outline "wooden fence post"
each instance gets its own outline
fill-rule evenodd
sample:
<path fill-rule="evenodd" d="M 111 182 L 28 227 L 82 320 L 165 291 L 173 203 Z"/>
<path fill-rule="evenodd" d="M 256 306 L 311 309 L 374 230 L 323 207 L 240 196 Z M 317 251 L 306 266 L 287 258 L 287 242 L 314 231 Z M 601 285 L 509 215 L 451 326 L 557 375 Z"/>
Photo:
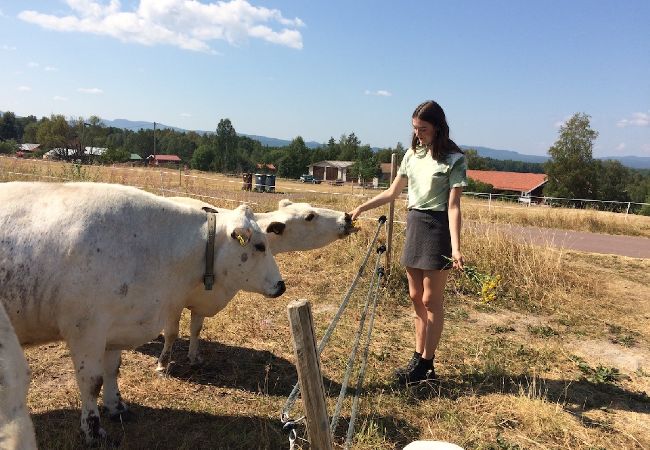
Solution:
<path fill-rule="evenodd" d="M 387 240 L 386 244 L 385 265 L 384 270 L 387 277 L 390 273 L 391 264 L 392 246 L 393 226 L 394 216 L 395 202 L 394 200 L 389 203 L 389 214 L 387 228 Z M 396 165 L 397 154 L 392 152 L 391 157 L 391 166 L 390 185 L 393 182 L 397 172 L 397 163 Z"/>
<path fill-rule="evenodd" d="M 318 450 L 329 450 L 333 448 L 328 416 L 326 406 L 325 395 L 320 368 L 320 363 L 317 352 L 317 345 L 313 330 L 313 323 L 310 303 L 303 299 L 292 301 L 287 307 L 291 332 L 294 343 L 294 352 L 301 394 L 304 406 L 307 430 L 311 449 Z"/>

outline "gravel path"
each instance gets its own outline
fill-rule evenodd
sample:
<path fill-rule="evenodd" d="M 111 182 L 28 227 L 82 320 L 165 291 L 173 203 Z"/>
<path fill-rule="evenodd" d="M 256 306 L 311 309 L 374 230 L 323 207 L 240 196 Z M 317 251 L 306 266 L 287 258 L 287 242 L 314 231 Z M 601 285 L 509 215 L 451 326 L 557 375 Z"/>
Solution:
<path fill-rule="evenodd" d="M 513 225 L 506 224 L 498 226 L 510 235 L 538 245 L 548 245 L 563 248 L 594 253 L 611 254 L 636 258 L 650 258 L 650 239 L 643 237 L 602 234 L 586 232 Z M 470 223 L 469 226 L 482 226 L 476 223 Z"/>

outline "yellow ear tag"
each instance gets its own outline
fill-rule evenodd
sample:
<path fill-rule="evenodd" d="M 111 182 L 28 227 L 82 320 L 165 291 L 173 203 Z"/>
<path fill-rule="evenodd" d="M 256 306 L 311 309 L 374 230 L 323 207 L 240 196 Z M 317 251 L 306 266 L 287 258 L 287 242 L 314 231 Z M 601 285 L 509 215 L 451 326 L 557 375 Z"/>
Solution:
<path fill-rule="evenodd" d="M 245 246 L 246 244 L 246 242 L 243 236 L 239 234 L 237 234 L 237 238 L 241 246 Z"/>
<path fill-rule="evenodd" d="M 358 222 L 358 220 L 354 220 L 353 222 L 352 220 L 352 226 L 356 228 L 357 228 Z"/>

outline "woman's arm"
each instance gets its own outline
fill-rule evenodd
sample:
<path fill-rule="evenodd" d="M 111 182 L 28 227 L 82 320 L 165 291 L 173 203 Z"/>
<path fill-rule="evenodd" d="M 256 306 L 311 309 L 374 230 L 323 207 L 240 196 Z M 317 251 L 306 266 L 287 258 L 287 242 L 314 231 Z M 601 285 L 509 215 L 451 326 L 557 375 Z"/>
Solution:
<path fill-rule="evenodd" d="M 353 221 L 363 212 L 380 206 L 393 200 L 398 197 L 407 184 L 407 177 L 400 176 L 398 175 L 393 181 L 388 189 L 385 190 L 371 199 L 367 201 L 350 212 Z"/>
<path fill-rule="evenodd" d="M 462 269 L 464 264 L 463 257 L 460 248 L 461 220 L 461 213 L 460 202 L 462 194 L 462 187 L 455 187 L 450 189 L 448 204 L 448 208 L 449 228 L 451 237 L 453 268 Z"/>

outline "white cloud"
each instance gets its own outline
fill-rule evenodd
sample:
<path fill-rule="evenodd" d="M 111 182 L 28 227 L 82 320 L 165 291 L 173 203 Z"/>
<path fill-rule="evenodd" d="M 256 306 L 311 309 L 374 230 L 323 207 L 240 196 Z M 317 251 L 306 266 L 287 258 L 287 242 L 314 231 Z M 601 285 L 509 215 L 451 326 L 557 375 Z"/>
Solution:
<path fill-rule="evenodd" d="M 300 18 L 290 19 L 284 18 L 279 10 L 253 6 L 245 0 L 218 1 L 213 3 L 203 3 L 199 1 L 173 0 L 140 0 L 136 8 L 130 11 L 122 10 L 119 0 L 111 0 L 107 5 L 95 0 L 67 0 L 67 4 L 72 10 L 69 15 L 61 16 L 46 14 L 31 10 L 22 11 L 18 16 L 22 20 L 35 24 L 47 29 L 64 32 L 74 31 L 109 36 L 124 42 L 132 42 L 144 45 L 155 45 L 162 44 L 175 46 L 187 50 L 215 53 L 209 46 L 209 41 L 224 40 L 232 45 L 236 45 L 251 37 L 272 43 L 298 49 L 303 47 L 302 34 L 296 29 L 305 26 Z"/>
<path fill-rule="evenodd" d="M 47 66 L 43 69 L 46 71 L 52 72 L 53 71 L 58 71 L 58 68 L 51 66 Z"/>
<path fill-rule="evenodd" d="M 626 144 L 625 143 L 621 143 L 617 145 L 616 148 L 617 151 L 622 151 L 626 148 Z"/>
<path fill-rule="evenodd" d="M 59 96 L 57 95 L 53 97 L 53 100 L 58 101 L 67 101 L 68 99 L 67 97 Z"/>
<path fill-rule="evenodd" d="M 630 118 L 626 118 L 622 119 L 617 123 L 617 127 L 624 127 L 631 126 L 646 127 L 650 126 L 650 114 L 641 112 L 637 112 L 632 114 Z"/>
<path fill-rule="evenodd" d="M 26 65 L 30 68 L 37 68 L 39 67 L 39 63 L 35 62 L 30 62 Z"/>
<path fill-rule="evenodd" d="M 30 91 L 31 91 L 31 87 L 27 86 L 19 86 L 17 89 L 17 90 L 25 92 Z"/>
<path fill-rule="evenodd" d="M 11 46 L 4 44 L 0 47 L 0 48 L 5 51 L 15 51 L 17 48 L 15 46 Z"/>
<path fill-rule="evenodd" d="M 87 94 L 91 94 L 95 95 L 96 94 L 102 94 L 103 92 L 103 90 L 98 88 L 78 88 L 77 91 L 81 93 Z"/>
<path fill-rule="evenodd" d="M 378 96 L 389 97 L 393 94 L 388 91 L 384 90 L 379 90 L 375 91 L 365 90 L 364 94 L 367 95 Z"/>
<path fill-rule="evenodd" d="M 191 117 L 193 116 L 189 113 L 183 112 L 179 115 L 182 117 Z"/>

